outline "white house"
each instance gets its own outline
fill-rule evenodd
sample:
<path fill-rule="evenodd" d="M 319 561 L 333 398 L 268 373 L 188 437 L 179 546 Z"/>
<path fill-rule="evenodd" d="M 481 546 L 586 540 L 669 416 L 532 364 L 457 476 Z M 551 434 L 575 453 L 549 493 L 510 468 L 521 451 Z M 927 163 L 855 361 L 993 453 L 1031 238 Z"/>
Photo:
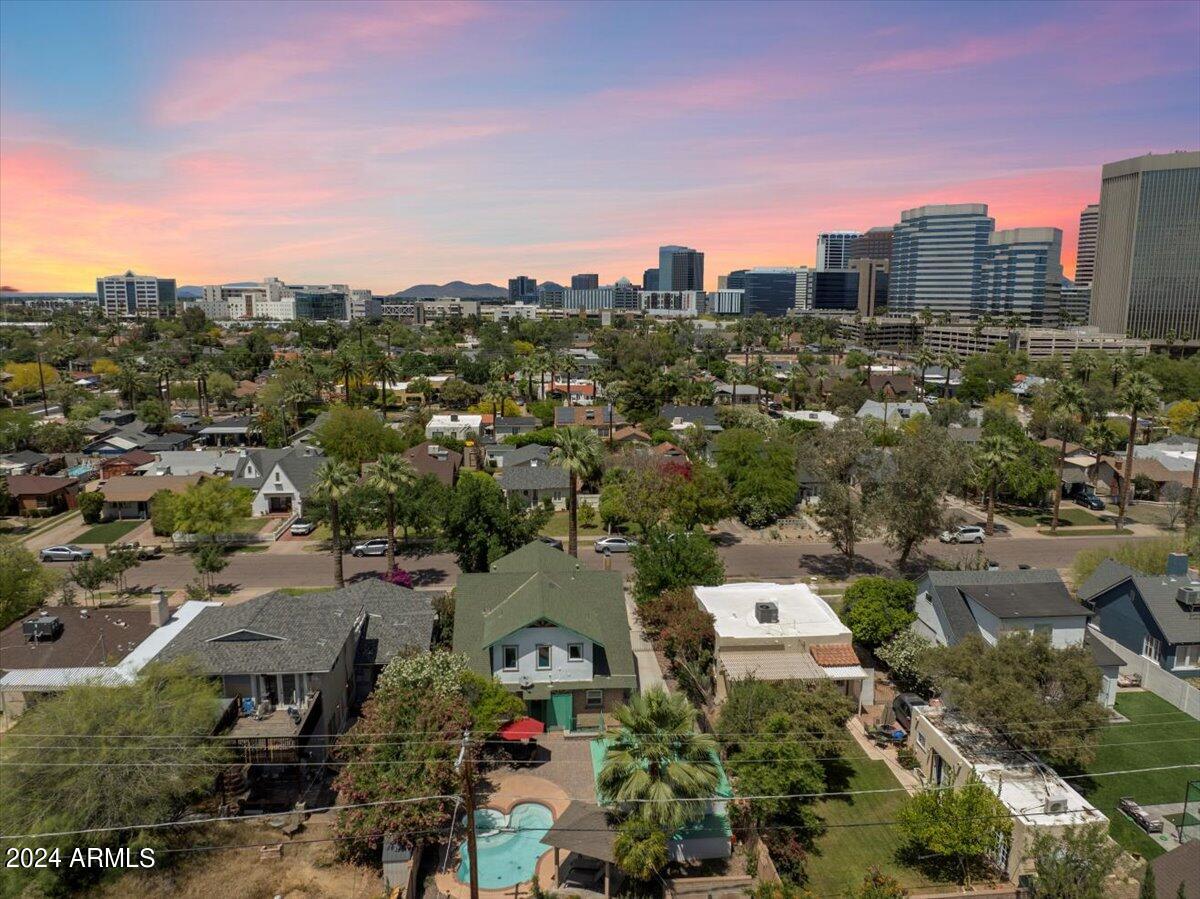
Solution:
<path fill-rule="evenodd" d="M 733 681 L 751 676 L 763 680 L 832 680 L 845 694 L 856 698 L 862 707 L 873 703 L 874 670 L 864 667 L 854 648 L 850 629 L 844 625 L 826 602 L 806 585 L 757 582 L 693 588 L 696 601 L 714 617 L 715 645 L 719 675 L 717 679 L 717 699 L 723 699 Z"/>
<path fill-rule="evenodd" d="M 317 471 L 327 459 L 318 448 L 305 444 L 297 444 L 286 448 L 248 450 L 241 452 L 233 482 L 235 486 L 244 486 L 253 489 L 252 514 L 256 516 L 302 514 L 304 499 L 311 491 Z"/>
<path fill-rule="evenodd" d="M 818 424 L 825 428 L 831 428 L 841 420 L 836 414 L 822 410 L 785 410 L 780 413 L 782 418 L 789 420 L 806 421 Z"/>
<path fill-rule="evenodd" d="M 482 432 L 483 416 L 479 414 L 455 413 L 433 414 L 425 429 L 426 438 L 432 440 L 449 438 L 462 441 Z"/>

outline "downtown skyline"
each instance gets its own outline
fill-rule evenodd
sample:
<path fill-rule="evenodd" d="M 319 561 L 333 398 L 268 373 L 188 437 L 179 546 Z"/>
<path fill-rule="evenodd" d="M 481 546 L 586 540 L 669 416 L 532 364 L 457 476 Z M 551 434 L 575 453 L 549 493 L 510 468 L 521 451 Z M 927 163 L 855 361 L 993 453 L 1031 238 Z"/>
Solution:
<path fill-rule="evenodd" d="M 702 250 L 710 290 L 720 273 L 752 266 L 813 264 L 817 233 L 896 224 L 902 209 L 934 203 L 986 203 L 998 227 L 1062 228 L 1064 270 L 1073 273 L 1079 213 L 1100 198 L 1100 165 L 1126 157 L 1200 147 L 1200 5 L 1190 3 L 815 5 L 306 4 L 302 7 L 235 5 L 7 4 L 0 16 L 0 283 L 24 290 L 88 290 L 99 276 L 129 269 L 191 284 L 280 276 L 290 281 L 345 282 L 386 294 L 416 283 L 456 279 L 500 284 L 520 273 L 565 284 L 581 270 L 637 281 L 665 243 Z"/>

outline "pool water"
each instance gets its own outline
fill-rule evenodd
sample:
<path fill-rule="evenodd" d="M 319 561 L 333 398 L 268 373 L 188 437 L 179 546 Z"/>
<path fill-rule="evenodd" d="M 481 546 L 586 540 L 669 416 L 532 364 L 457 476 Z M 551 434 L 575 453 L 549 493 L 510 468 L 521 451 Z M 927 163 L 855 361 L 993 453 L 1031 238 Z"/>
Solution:
<path fill-rule="evenodd" d="M 539 803 L 518 803 L 507 817 L 495 809 L 484 808 L 475 811 L 477 853 L 479 865 L 479 888 L 494 889 L 512 886 L 532 879 L 539 859 L 549 848 L 540 841 L 553 823 L 553 816 L 549 808 Z M 459 847 L 461 861 L 457 874 L 459 881 L 467 884 L 471 878 L 466 840 Z"/>

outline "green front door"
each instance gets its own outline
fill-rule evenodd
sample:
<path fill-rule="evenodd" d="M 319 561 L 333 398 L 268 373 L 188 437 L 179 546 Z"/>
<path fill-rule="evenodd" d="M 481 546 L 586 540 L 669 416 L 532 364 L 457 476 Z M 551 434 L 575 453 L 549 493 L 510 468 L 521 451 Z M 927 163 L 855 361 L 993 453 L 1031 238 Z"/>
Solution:
<path fill-rule="evenodd" d="M 566 730 L 572 730 L 574 725 L 573 710 L 573 694 L 568 692 L 551 693 L 551 703 L 553 711 L 553 720 L 546 723 L 550 726 Z"/>

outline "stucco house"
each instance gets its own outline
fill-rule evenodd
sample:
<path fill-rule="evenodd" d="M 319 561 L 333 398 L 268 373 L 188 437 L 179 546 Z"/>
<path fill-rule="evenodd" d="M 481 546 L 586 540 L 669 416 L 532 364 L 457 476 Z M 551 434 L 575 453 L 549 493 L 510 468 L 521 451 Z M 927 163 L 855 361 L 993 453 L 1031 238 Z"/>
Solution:
<path fill-rule="evenodd" d="M 464 441 L 472 436 L 481 434 L 483 430 L 483 416 L 479 414 L 455 413 L 433 414 L 425 428 L 425 435 L 430 441 L 435 441 L 440 438 Z"/>
<path fill-rule="evenodd" d="M 240 454 L 233 480 L 233 485 L 247 487 L 254 491 L 252 510 L 253 516 L 303 514 L 304 499 L 311 491 L 317 471 L 326 460 L 320 449 L 307 444 L 298 444 L 284 448 L 243 450 Z"/>
<path fill-rule="evenodd" d="M 471 668 L 486 677 L 493 677 L 525 701 L 528 713 L 552 729 L 568 731 L 600 727 L 604 713 L 623 703 L 638 686 L 620 572 L 584 569 L 577 559 L 536 540 L 492 563 L 490 572 L 461 574 L 455 590 L 454 651 L 466 654 Z"/>

